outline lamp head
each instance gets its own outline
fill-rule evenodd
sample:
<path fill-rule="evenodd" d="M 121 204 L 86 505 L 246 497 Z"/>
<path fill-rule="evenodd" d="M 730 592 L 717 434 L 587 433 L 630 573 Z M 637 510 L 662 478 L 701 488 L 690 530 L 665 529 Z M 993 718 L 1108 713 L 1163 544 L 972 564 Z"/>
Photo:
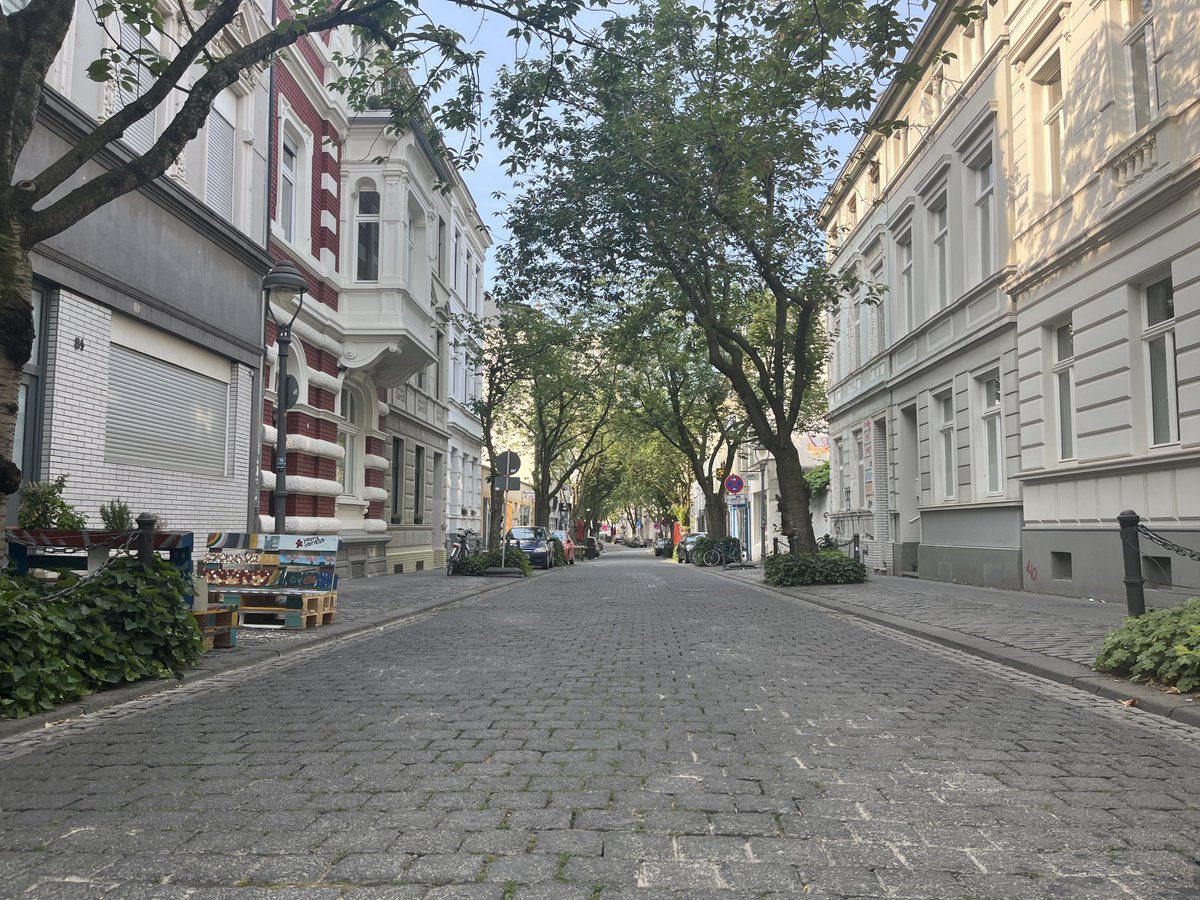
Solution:
<path fill-rule="evenodd" d="M 289 261 L 284 260 L 276 263 L 270 271 L 263 279 L 262 285 L 264 292 L 268 293 L 276 303 L 285 304 L 289 303 L 294 296 L 299 295 L 302 301 L 307 288 L 307 283 L 301 273 L 295 265 Z"/>

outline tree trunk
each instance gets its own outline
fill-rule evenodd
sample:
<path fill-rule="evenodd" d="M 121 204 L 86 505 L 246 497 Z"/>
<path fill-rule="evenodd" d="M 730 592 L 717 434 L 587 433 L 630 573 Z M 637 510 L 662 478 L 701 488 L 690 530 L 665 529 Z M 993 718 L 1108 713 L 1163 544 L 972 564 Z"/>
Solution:
<path fill-rule="evenodd" d="M 547 477 L 545 485 L 540 477 L 535 489 L 533 525 L 549 528 L 550 524 L 550 488 Z"/>
<path fill-rule="evenodd" d="M 706 531 L 708 538 L 714 541 L 719 541 L 728 537 L 728 507 L 724 491 L 719 489 L 715 490 L 701 482 L 701 488 L 705 498 L 705 509 Z"/>
<path fill-rule="evenodd" d="M 781 529 L 788 540 L 789 550 L 793 555 L 816 552 L 817 546 L 811 519 L 810 502 L 811 490 L 804 475 L 797 448 L 790 440 L 782 440 L 770 448 L 775 459 L 778 491 L 778 506 L 781 518 Z"/>
<path fill-rule="evenodd" d="M 504 535 L 504 527 L 506 511 L 506 493 L 495 489 L 496 482 L 492 482 L 492 501 L 489 516 L 487 540 L 487 546 L 489 550 L 499 549 Z"/>
<path fill-rule="evenodd" d="M 19 461 L 12 461 L 19 408 L 19 389 L 23 367 L 29 361 L 33 340 L 32 289 L 32 266 L 28 251 L 22 247 L 20 230 L 11 220 L 0 218 L 6 224 L 0 232 L 0 504 L 5 504 L 8 497 L 19 491 L 21 476 Z"/>

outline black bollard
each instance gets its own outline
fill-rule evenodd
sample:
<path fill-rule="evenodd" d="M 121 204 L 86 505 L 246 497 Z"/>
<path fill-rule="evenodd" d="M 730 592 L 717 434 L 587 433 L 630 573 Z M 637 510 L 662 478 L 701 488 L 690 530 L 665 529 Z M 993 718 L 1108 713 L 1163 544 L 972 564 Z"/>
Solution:
<path fill-rule="evenodd" d="M 1136 511 L 1124 510 L 1118 516 L 1122 545 L 1127 603 L 1127 611 L 1130 616 L 1139 616 L 1145 613 L 1144 588 L 1144 579 L 1142 575 L 1140 545 L 1138 526 L 1140 518 Z"/>
<path fill-rule="evenodd" d="M 154 540 L 156 517 L 148 513 L 142 513 L 137 517 L 138 539 L 138 559 L 143 568 L 150 569 L 154 554 Z"/>

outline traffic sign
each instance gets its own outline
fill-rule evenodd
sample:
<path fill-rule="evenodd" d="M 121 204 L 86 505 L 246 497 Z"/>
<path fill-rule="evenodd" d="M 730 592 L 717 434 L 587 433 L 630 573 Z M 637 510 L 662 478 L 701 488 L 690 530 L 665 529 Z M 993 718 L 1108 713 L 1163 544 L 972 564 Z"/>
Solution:
<path fill-rule="evenodd" d="M 739 493 L 743 490 L 744 484 L 743 479 L 736 474 L 729 474 L 724 481 L 724 486 L 728 492 L 735 495 Z"/>
<path fill-rule="evenodd" d="M 521 466 L 521 460 L 515 452 L 507 451 L 500 454 L 496 459 L 494 468 L 496 472 L 508 476 L 515 475 L 519 470 Z"/>

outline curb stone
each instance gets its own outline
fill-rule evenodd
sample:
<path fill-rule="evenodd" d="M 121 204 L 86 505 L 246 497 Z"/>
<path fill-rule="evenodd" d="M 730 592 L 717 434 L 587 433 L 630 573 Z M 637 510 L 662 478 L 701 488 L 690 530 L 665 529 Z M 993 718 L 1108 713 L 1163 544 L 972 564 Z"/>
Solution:
<path fill-rule="evenodd" d="M 170 678 L 144 680 L 106 690 L 98 691 L 68 702 L 48 712 L 17 719 L 0 718 L 0 740 L 59 725 L 81 716 L 118 706 L 175 689 L 183 684 L 190 684 L 227 672 L 251 667 L 312 646 L 370 631 L 433 610 L 437 610 L 523 583 L 524 579 L 504 578 L 478 587 L 452 598 L 406 608 L 357 623 L 348 623 L 320 626 L 311 639 L 285 644 L 277 648 L 239 648 L 207 651 L 197 665 Z"/>
<path fill-rule="evenodd" d="M 722 572 L 713 572 L 723 578 L 752 584 L 768 592 L 791 599 L 798 599 L 827 610 L 849 615 L 1010 667 L 1019 671 L 1116 701 L 1136 700 L 1137 709 L 1195 727 L 1200 727 L 1200 699 L 1189 700 L 1182 696 L 1170 695 L 1152 687 L 1105 674 L 1071 661 L 1007 645 L 1000 642 L 848 604 L 833 602 L 807 589 L 797 589 L 793 592 Z"/>

